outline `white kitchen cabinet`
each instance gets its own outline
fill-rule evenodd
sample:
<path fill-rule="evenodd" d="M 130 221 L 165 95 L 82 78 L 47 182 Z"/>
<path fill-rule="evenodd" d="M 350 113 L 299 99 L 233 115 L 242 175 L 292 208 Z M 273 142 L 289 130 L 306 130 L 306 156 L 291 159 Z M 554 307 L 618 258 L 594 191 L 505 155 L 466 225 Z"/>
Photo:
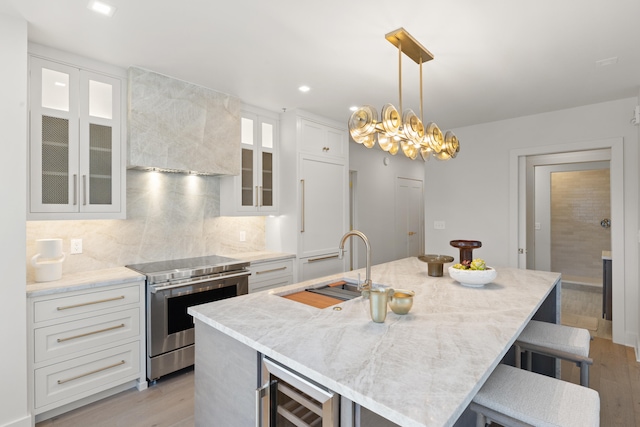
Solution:
<path fill-rule="evenodd" d="M 251 273 L 249 277 L 249 292 L 256 292 L 278 287 L 288 285 L 293 283 L 294 270 L 293 259 L 288 259 L 284 260 L 270 260 L 258 262 L 251 262 L 249 269 Z"/>
<path fill-rule="evenodd" d="M 124 198 L 123 119 L 123 86 L 121 78 L 84 69 L 35 56 L 29 57 L 29 177 L 28 219 L 124 219 L 126 215 Z"/>
<path fill-rule="evenodd" d="M 298 280 L 305 280 L 345 271 L 345 260 L 338 259 L 338 248 L 341 238 L 349 229 L 348 141 L 346 123 L 342 125 L 301 111 L 291 111 L 281 115 L 281 142 L 280 151 L 281 173 L 281 196 L 280 217 L 267 219 L 267 227 L 279 231 L 267 234 L 267 247 L 271 250 L 295 253 L 298 259 Z"/>
<path fill-rule="evenodd" d="M 248 106 L 244 106 L 241 113 L 241 172 L 239 176 L 221 178 L 221 214 L 238 216 L 245 215 L 267 215 L 278 214 L 278 119 L 276 114 Z"/>
<path fill-rule="evenodd" d="M 137 280 L 114 285 L 30 297 L 28 301 L 28 361 L 30 385 L 30 407 L 38 422 L 113 393 L 135 386 L 141 390 L 146 388 L 144 310 L 144 281 Z"/>

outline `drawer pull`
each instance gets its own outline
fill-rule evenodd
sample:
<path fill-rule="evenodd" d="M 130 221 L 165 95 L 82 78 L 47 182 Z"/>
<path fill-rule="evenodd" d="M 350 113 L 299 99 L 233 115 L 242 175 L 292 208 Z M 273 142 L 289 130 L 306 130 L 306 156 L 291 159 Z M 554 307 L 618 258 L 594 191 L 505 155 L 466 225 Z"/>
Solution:
<path fill-rule="evenodd" d="M 268 270 L 260 271 L 258 271 L 255 273 L 256 275 L 269 273 L 284 270 L 286 270 L 287 267 L 285 266 L 281 267 Z"/>
<path fill-rule="evenodd" d="M 83 303 L 66 306 L 57 307 L 58 312 L 59 311 L 85 306 L 96 304 L 113 301 L 123 299 L 126 297 L 123 295 L 117 297 L 99 300 Z"/>
<path fill-rule="evenodd" d="M 316 262 L 330 259 L 337 258 L 340 256 L 337 254 L 333 255 L 325 256 L 321 257 L 313 258 L 308 259 L 308 263 Z"/>
<path fill-rule="evenodd" d="M 125 327 L 125 326 L 124 322 L 122 324 L 102 329 L 85 333 L 69 337 L 63 338 L 59 338 L 58 337 L 57 342 L 63 342 L 96 334 L 113 330 Z"/>
<path fill-rule="evenodd" d="M 65 379 L 56 381 L 58 384 L 62 384 L 94 374 L 103 371 L 122 365 L 126 363 L 123 359 L 121 361 L 108 366 L 96 369 L 89 372 Z"/>

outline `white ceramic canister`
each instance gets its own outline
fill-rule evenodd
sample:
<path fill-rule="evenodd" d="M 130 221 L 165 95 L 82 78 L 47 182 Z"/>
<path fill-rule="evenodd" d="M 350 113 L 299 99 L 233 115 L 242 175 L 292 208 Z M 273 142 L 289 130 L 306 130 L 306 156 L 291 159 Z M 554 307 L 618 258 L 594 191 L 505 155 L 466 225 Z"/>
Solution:
<path fill-rule="evenodd" d="M 36 242 L 36 249 L 38 253 L 31 258 L 31 263 L 35 270 L 35 280 L 38 282 L 44 282 L 57 280 L 61 278 L 62 274 L 62 263 L 66 256 L 62 251 L 62 239 L 38 239 Z"/>

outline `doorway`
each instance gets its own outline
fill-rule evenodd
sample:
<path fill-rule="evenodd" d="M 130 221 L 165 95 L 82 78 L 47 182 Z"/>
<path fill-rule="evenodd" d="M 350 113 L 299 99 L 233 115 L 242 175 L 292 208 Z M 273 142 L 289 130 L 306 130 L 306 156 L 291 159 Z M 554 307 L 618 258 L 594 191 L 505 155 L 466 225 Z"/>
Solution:
<path fill-rule="evenodd" d="M 395 225 L 396 229 L 395 236 L 395 241 L 396 259 L 418 256 L 424 253 L 424 239 L 423 182 L 419 180 L 398 177 L 396 181 L 395 214 Z"/>
<path fill-rule="evenodd" d="M 610 149 L 527 157 L 527 178 L 533 177 L 533 183 L 527 181 L 527 192 L 534 192 L 526 200 L 533 200 L 533 206 L 527 206 L 527 269 L 558 272 L 562 274 L 562 324 L 588 329 L 595 336 L 611 339 L 611 323 L 603 320 L 603 251 L 611 251 L 610 208 Z"/>
<path fill-rule="evenodd" d="M 510 205 L 510 215 L 511 219 L 509 249 L 509 265 L 525 268 L 536 263 L 530 259 L 535 256 L 535 248 L 529 238 L 535 231 L 534 213 L 529 211 L 533 205 L 533 191 L 527 191 L 527 183 L 532 182 L 531 169 L 526 164 L 537 156 L 553 156 L 566 157 L 557 163 L 585 162 L 584 158 L 575 160 L 576 156 L 600 155 L 602 150 L 608 151 L 610 158 L 611 230 L 612 273 L 613 277 L 612 296 L 613 315 L 612 324 L 612 338 L 615 343 L 626 343 L 624 328 L 625 318 L 624 293 L 625 288 L 624 279 L 625 264 L 624 247 L 624 235 L 623 170 L 623 150 L 622 137 L 603 140 L 561 145 L 512 150 L 510 154 L 510 196 L 515 202 Z M 600 161 L 604 159 L 598 158 L 593 161 Z"/>

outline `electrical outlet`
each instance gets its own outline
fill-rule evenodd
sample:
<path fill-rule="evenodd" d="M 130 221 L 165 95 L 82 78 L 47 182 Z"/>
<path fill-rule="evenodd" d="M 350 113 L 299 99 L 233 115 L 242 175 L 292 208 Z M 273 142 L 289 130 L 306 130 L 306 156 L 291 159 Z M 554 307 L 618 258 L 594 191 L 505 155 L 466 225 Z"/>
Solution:
<path fill-rule="evenodd" d="M 82 239 L 71 239 L 70 255 L 71 254 L 81 254 L 82 252 Z"/>
<path fill-rule="evenodd" d="M 240 231 L 239 236 L 240 243 L 241 242 L 245 242 L 246 240 L 246 232 L 244 231 Z"/>
<path fill-rule="evenodd" d="M 434 229 L 443 230 L 445 229 L 445 221 L 434 221 Z"/>

